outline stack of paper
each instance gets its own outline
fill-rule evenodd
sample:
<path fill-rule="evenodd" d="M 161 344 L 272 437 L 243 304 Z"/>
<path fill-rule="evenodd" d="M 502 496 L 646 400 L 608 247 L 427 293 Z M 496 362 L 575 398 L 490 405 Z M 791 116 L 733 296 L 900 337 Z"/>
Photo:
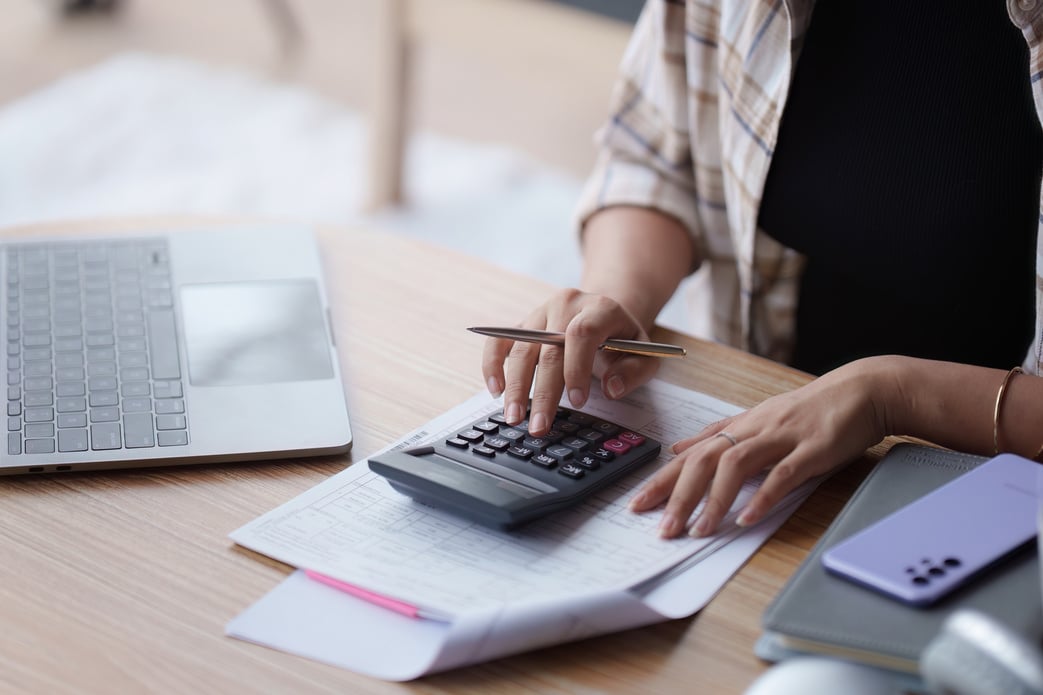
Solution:
<path fill-rule="evenodd" d="M 734 516 L 750 497 L 760 481 L 748 481 L 716 537 L 663 540 L 656 536 L 659 512 L 638 515 L 626 510 L 626 502 L 640 484 L 671 456 L 666 445 L 659 459 L 579 506 L 510 532 L 498 532 L 419 504 L 395 491 L 363 461 L 231 534 L 237 543 L 279 560 L 415 606 L 438 620 L 408 618 L 316 581 L 299 572 L 227 625 L 231 635 L 387 679 L 401 680 L 540 647 L 689 615 L 700 609 L 814 487 L 811 482 L 786 498 L 776 511 L 755 528 L 745 531 L 733 525 Z M 708 396 L 656 381 L 619 402 L 593 395 L 584 410 L 669 444 L 741 409 Z M 399 448 L 444 437 L 497 408 L 495 400 L 480 394 L 394 444 Z"/>

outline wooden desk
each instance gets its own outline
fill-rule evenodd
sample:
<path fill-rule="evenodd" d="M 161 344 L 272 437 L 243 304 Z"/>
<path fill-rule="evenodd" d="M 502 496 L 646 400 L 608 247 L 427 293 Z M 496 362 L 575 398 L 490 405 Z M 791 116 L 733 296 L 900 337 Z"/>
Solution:
<path fill-rule="evenodd" d="M 284 578 L 291 569 L 234 546 L 226 537 L 232 530 L 311 487 L 352 462 L 349 456 L 297 461 L 0 478 L 0 692 L 103 693 L 520 692 L 740 693 L 765 666 L 752 653 L 762 611 L 849 495 L 865 466 L 852 466 L 822 486 L 706 608 L 694 617 L 544 650 L 402 684 L 387 683 L 222 636 L 224 624 Z M 356 436 L 352 458 L 360 458 L 483 389 L 478 364 L 483 341 L 463 327 L 511 321 L 550 293 L 554 288 L 448 251 L 365 231 L 329 229 L 319 231 Z M 805 382 L 805 375 L 743 353 L 664 331 L 653 338 L 687 345 L 687 360 L 665 362 L 661 377 L 746 406 Z M 94 224 L 85 229 L 114 230 L 118 225 Z M 119 228 L 142 229 L 142 224 L 122 223 Z"/>

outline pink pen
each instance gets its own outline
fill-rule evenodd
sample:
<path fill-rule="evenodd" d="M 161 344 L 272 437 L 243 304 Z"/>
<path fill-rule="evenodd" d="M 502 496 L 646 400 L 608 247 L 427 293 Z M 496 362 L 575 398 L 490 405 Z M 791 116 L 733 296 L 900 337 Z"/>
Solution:
<path fill-rule="evenodd" d="M 452 620 L 450 616 L 426 610 L 399 600 L 388 597 L 311 570 L 305 570 L 305 574 L 310 578 L 368 602 L 414 619 L 422 619 L 448 623 Z"/>

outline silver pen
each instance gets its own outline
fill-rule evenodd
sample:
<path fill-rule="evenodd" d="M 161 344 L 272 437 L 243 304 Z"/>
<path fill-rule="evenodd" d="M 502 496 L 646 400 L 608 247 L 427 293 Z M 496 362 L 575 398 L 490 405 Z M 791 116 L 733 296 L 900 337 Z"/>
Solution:
<path fill-rule="evenodd" d="M 685 357 L 686 349 L 680 346 L 668 344 L 624 339 L 610 338 L 600 345 L 600 349 L 618 352 L 654 357 Z M 518 341 L 563 346 L 565 342 L 565 334 L 560 332 L 518 328 L 498 327 L 469 327 L 469 331 L 490 337 L 501 338 Z"/>

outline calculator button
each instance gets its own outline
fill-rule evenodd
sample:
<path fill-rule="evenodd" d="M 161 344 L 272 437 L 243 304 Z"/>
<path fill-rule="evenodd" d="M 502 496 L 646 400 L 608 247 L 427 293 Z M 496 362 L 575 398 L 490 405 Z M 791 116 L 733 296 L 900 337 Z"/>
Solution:
<path fill-rule="evenodd" d="M 503 437 L 495 436 L 485 438 L 484 444 L 489 447 L 497 451 L 503 451 L 511 446 L 511 442 Z"/>
<path fill-rule="evenodd" d="M 454 437 L 446 440 L 447 445 L 462 449 L 467 449 L 469 445 L 467 441 L 458 437 Z"/>
<path fill-rule="evenodd" d="M 502 425 L 506 425 L 506 420 L 502 412 L 500 412 L 489 416 L 489 420 L 497 424 Z"/>
<path fill-rule="evenodd" d="M 582 478 L 584 474 L 584 470 L 578 466 L 571 464 L 566 464 L 561 466 L 558 470 L 559 473 L 573 479 L 578 479 Z"/>
<path fill-rule="evenodd" d="M 554 428 L 560 432 L 566 434 L 574 434 L 581 429 L 579 424 L 567 421 L 560 421 L 555 423 Z"/>
<path fill-rule="evenodd" d="M 572 458 L 574 452 L 571 448 L 561 445 L 553 445 L 555 446 L 548 447 L 545 453 L 550 456 L 556 459 L 560 462 L 564 462 Z"/>
<path fill-rule="evenodd" d="M 610 439 L 603 443 L 604 448 L 616 454 L 625 454 L 631 447 L 630 445 L 617 439 Z"/>
<path fill-rule="evenodd" d="M 555 429 L 551 429 L 550 431 L 541 437 L 542 438 L 553 444 L 560 442 L 566 435 L 559 430 Z"/>
<path fill-rule="evenodd" d="M 483 433 L 475 429 L 471 429 L 458 433 L 457 437 L 470 442 L 477 442 L 483 440 Z"/>
<path fill-rule="evenodd" d="M 499 433 L 499 436 L 504 438 L 514 443 L 518 443 L 527 436 L 525 432 L 515 429 L 505 429 Z"/>
<path fill-rule="evenodd" d="M 578 436 L 592 443 L 596 443 L 605 438 L 605 434 L 593 429 L 587 429 L 579 431 Z"/>
<path fill-rule="evenodd" d="M 561 445 L 569 448 L 575 451 L 582 451 L 588 448 L 590 443 L 588 440 L 577 437 L 572 437 L 562 440 Z"/>
<path fill-rule="evenodd" d="M 536 451 L 541 451 L 554 443 L 543 437 L 528 437 L 523 440 L 522 444 L 527 447 Z"/>
<path fill-rule="evenodd" d="M 578 457 L 575 462 L 584 468 L 590 470 L 596 470 L 601 467 L 599 460 L 590 454 L 585 454 Z"/>
<path fill-rule="evenodd" d="M 584 413 L 574 412 L 568 417 L 568 422 L 578 425 L 591 425 L 594 421 L 593 417 Z"/>
<path fill-rule="evenodd" d="M 521 446 L 513 446 L 506 450 L 509 455 L 525 460 L 529 459 L 534 453 L 532 450 Z"/>
<path fill-rule="evenodd" d="M 495 457 L 496 453 L 497 453 L 495 449 L 489 447 L 484 445 L 475 445 L 471 450 L 473 453 L 484 456 L 490 458 Z"/>
<path fill-rule="evenodd" d="M 617 439 L 632 446 L 639 446 L 645 442 L 646 438 L 636 433 L 629 431 L 624 431 L 617 435 Z"/>
<path fill-rule="evenodd" d="M 591 428 L 601 432 L 606 436 L 611 436 L 616 434 L 620 428 L 612 423 L 601 421 L 592 424 Z"/>
<path fill-rule="evenodd" d="M 538 454 L 532 457 L 531 462 L 548 469 L 551 469 L 557 466 L 558 460 L 545 454 Z"/>
<path fill-rule="evenodd" d="M 497 432 L 499 428 L 498 423 L 487 420 L 482 422 L 476 423 L 472 427 L 475 429 L 487 434 Z"/>
<path fill-rule="evenodd" d="M 608 462 L 613 461 L 615 457 L 614 453 L 604 448 L 597 448 L 592 453 L 593 456 L 602 462 Z"/>

